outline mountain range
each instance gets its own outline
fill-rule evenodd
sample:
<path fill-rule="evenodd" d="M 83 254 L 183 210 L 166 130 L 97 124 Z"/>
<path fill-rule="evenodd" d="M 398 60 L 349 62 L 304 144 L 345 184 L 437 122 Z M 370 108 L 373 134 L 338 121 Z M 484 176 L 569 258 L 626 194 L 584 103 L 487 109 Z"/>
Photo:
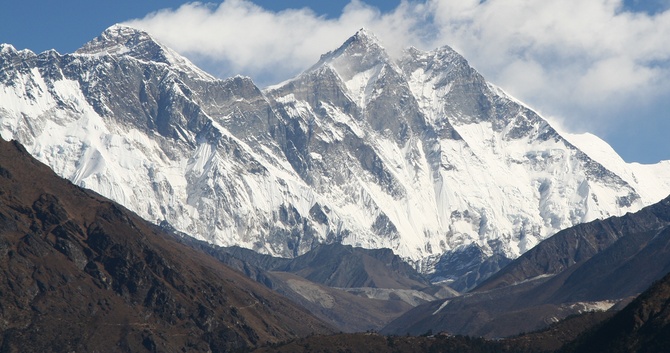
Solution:
<path fill-rule="evenodd" d="M 149 223 L 115 203 L 56 177 L 48 167 L 33 159 L 19 143 L 0 141 L 0 277 L 0 308 L 3 319 L 0 346 L 6 351 L 210 351 L 214 352 L 243 351 L 258 347 L 260 351 L 304 351 L 340 349 L 350 351 L 407 351 L 526 352 L 549 351 L 574 352 L 656 352 L 667 346 L 668 276 L 664 277 L 617 314 L 591 313 L 569 318 L 547 329 L 507 339 L 488 340 L 445 334 L 431 335 L 442 327 L 433 323 L 424 336 L 381 336 L 375 333 L 322 336 L 334 330 L 286 300 L 221 264 L 221 260 L 236 263 L 215 247 Z M 526 302 L 524 321 L 531 319 L 534 310 L 527 310 L 541 300 L 554 297 L 620 296 L 622 291 L 635 292 L 669 268 L 667 255 L 670 217 L 670 197 L 635 214 L 580 225 L 558 233 L 507 266 L 469 294 L 452 299 L 461 303 L 479 295 L 479 301 L 509 309 L 509 302 Z M 333 285 L 350 286 L 423 287 L 421 277 L 388 250 L 365 250 L 335 244 L 322 246 L 294 259 L 277 259 L 240 248 L 223 250 L 249 260 L 244 269 L 260 266 L 295 271 L 266 273 L 266 278 L 323 307 L 333 307 L 344 296 L 330 295 L 338 290 L 311 282 L 307 278 Z M 349 298 L 349 315 L 371 323 L 370 310 L 357 310 L 372 303 Z M 440 306 L 432 315 L 440 314 L 443 322 L 459 322 L 458 314 L 443 317 L 442 311 L 452 312 L 449 302 L 434 302 Z M 492 323 L 519 324 L 519 319 L 495 317 L 495 311 L 490 311 Z M 557 274 L 535 276 L 519 283 L 508 283 L 508 279 L 520 279 L 540 273 Z M 352 272 L 372 276 L 341 276 L 351 268 L 364 267 Z M 385 262 L 398 270 L 379 270 Z M 482 312 L 460 322 L 477 321 Z M 494 292 L 508 288 L 506 297 Z M 522 289 L 532 282 L 530 295 Z"/>
<path fill-rule="evenodd" d="M 670 298 L 670 276 L 665 276 L 616 314 L 592 312 L 574 316 L 557 323 L 546 329 L 519 335 L 505 339 L 485 340 L 480 338 L 456 335 L 428 333 L 420 336 L 400 335 L 380 335 L 375 333 L 341 334 L 325 336 L 318 335 L 292 340 L 282 344 L 258 348 L 253 352 L 321 352 L 337 350 L 351 352 L 472 352 L 513 352 L 517 353 L 548 352 L 566 353 L 571 352 L 600 352 L 604 353 L 625 352 L 661 352 L 667 350 L 669 342 L 668 298 Z"/>
<path fill-rule="evenodd" d="M 39 54 L 0 45 L 0 135 L 11 142 L 0 142 L 0 252 L 2 329 L 1 350 L 63 351 L 68 350 L 180 350 L 224 351 L 246 349 L 316 334 L 381 330 L 387 334 L 425 334 L 426 339 L 355 335 L 300 339 L 300 350 L 324 340 L 344 349 L 348 340 L 373 342 L 386 350 L 461 347 L 474 351 L 525 351 L 526 344 L 570 351 L 646 349 L 663 346 L 667 276 L 634 301 L 639 294 L 670 271 L 670 160 L 651 165 L 624 162 L 607 144 L 593 135 L 566 133 L 482 77 L 463 57 L 447 46 L 427 52 L 411 48 L 392 58 L 371 33 L 363 29 L 295 78 L 263 90 L 242 76 L 222 80 L 211 76 L 143 31 L 116 24 L 74 53 L 61 55 L 53 50 Z M 496 342 L 448 337 L 453 333 L 497 338 L 543 330 Z M 573 340 L 585 327 L 594 329 Z M 614 331 L 620 340 L 605 339 Z"/>
<path fill-rule="evenodd" d="M 660 202 L 634 213 L 578 225 L 559 232 L 516 259 L 465 295 L 419 305 L 389 324 L 381 332 L 399 334 L 409 333 L 422 334 L 429 330 L 488 337 L 507 337 L 544 328 L 549 324 L 579 313 L 594 311 L 618 310 L 643 291 L 670 272 L 670 196 Z"/>
<path fill-rule="evenodd" d="M 305 254 L 292 259 L 278 258 L 256 253 L 251 250 L 238 247 L 218 247 L 186 236 L 176 238 L 184 244 L 209 254 L 218 260 L 287 297 L 310 311 L 314 315 L 342 332 L 354 332 L 377 331 L 413 307 L 427 302 L 458 295 L 458 293 L 445 284 L 433 284 L 388 249 L 366 249 L 336 244 L 320 245 Z"/>
<path fill-rule="evenodd" d="M 651 165 L 627 164 L 602 141 L 591 135 L 563 134 L 535 112 L 487 81 L 460 55 L 447 46 L 428 52 L 410 48 L 399 58 L 391 58 L 371 32 L 360 30 L 339 48 L 323 55 L 315 65 L 287 82 L 261 90 L 247 77 L 216 79 L 144 32 L 116 24 L 74 53 L 61 55 L 53 50 L 37 54 L 5 44 L 0 48 L 0 135 L 20 141 L 30 153 L 66 179 L 115 200 L 151 222 L 165 224 L 194 237 L 222 246 L 240 246 L 265 254 L 293 258 L 321 244 L 339 243 L 374 249 L 387 247 L 433 281 L 450 280 L 459 291 L 471 289 L 498 269 L 559 230 L 596 219 L 622 215 L 658 201 L 670 192 L 670 161 Z"/>

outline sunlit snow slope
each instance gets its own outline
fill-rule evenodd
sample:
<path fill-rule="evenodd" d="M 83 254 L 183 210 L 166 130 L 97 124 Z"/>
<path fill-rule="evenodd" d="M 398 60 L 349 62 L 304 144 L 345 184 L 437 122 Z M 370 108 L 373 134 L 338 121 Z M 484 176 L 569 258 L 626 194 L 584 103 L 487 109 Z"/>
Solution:
<path fill-rule="evenodd" d="M 38 54 L 4 45 L 0 49 L 0 132 L 4 139 L 18 139 L 33 155 L 73 182 L 114 199 L 149 220 L 169 223 L 178 230 L 220 245 L 239 245 L 270 254 L 290 257 L 307 252 L 315 243 L 338 242 L 370 248 L 389 247 L 427 273 L 443 254 L 477 246 L 487 256 L 498 254 L 512 259 L 560 229 L 586 221 L 634 211 L 670 194 L 669 163 L 647 166 L 625 164 L 604 142 L 598 141 L 600 152 L 583 152 L 579 137 L 567 140 L 541 117 L 488 83 L 458 54 L 446 46 L 428 53 L 410 48 L 399 61 L 390 58 L 371 33 L 361 30 L 335 51 L 325 54 L 318 63 L 294 79 L 261 92 L 248 78 L 215 79 L 143 32 L 117 24 L 73 54 L 61 55 L 52 51 Z"/>

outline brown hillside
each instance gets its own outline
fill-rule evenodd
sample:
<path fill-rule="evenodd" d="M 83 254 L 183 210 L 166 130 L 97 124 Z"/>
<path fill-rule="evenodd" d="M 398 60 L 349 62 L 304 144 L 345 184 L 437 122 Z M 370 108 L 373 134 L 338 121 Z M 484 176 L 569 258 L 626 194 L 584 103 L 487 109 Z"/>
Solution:
<path fill-rule="evenodd" d="M 55 176 L 50 169 L 31 158 L 18 143 L 0 141 L 0 318 L 0 346 L 3 352 L 35 351 L 50 352 L 77 351 L 204 351 L 221 352 L 318 333 L 332 332 L 329 327 L 289 301 L 201 252 L 188 248 L 120 206 Z"/>

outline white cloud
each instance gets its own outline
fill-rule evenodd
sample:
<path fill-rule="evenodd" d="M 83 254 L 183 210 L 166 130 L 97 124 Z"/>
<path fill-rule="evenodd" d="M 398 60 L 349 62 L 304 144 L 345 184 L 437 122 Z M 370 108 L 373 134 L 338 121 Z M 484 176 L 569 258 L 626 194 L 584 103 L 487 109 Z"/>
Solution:
<path fill-rule="evenodd" d="M 384 14 L 360 1 L 353 1 L 345 7 L 341 16 L 336 19 L 327 19 L 308 9 L 289 9 L 277 13 L 266 10 L 248 1 L 240 0 L 227 0 L 218 5 L 198 3 L 188 3 L 175 10 L 162 10 L 148 15 L 144 18 L 125 22 L 129 25 L 146 30 L 167 45 L 197 61 L 208 62 L 210 67 L 220 66 L 223 70 L 218 74 L 230 74 L 243 73 L 267 82 L 289 77 L 307 68 L 318 61 L 320 55 L 335 49 L 362 27 L 368 27 L 373 31 L 397 39 L 391 42 L 390 50 L 397 51 L 401 48 L 392 44 L 405 45 L 413 40 L 407 19 L 404 15 L 407 5 L 401 5 L 394 13 Z"/>
<path fill-rule="evenodd" d="M 383 13 L 359 0 L 350 1 L 339 17 L 333 19 L 320 16 L 308 9 L 296 9 L 277 12 L 268 11 L 246 0 L 226 0 L 220 4 L 189 3 L 175 10 L 163 10 L 127 23 L 146 30 L 163 42 L 200 63 L 207 63 L 207 68 L 220 67 L 212 73 L 220 75 L 245 74 L 264 84 L 276 82 L 290 77 L 314 64 L 320 55 L 336 48 L 361 27 L 369 28 L 393 54 L 410 45 L 429 50 L 447 44 L 463 54 L 484 76 L 519 98 L 549 114 L 578 117 L 565 123 L 591 129 L 582 116 L 600 117 L 613 116 L 620 107 L 670 99 L 670 10 L 652 14 L 627 11 L 622 0 L 571 0 L 555 1 L 533 0 L 447 0 L 403 1 L 393 12 Z"/>
<path fill-rule="evenodd" d="M 643 97 L 662 95 L 668 99 L 670 90 L 658 77 L 668 75 L 670 55 L 670 31 L 670 12 L 666 11 L 655 16 L 624 11 L 623 2 L 615 0 L 564 0 L 556 3 L 539 0 L 490 0 L 481 2 L 473 1 L 455 8 L 451 1 L 432 1 L 441 39 L 459 48 L 468 59 L 490 79 L 531 104 L 538 104 L 556 113 L 564 113 L 566 105 L 577 110 L 611 110 L 622 104 L 633 103 Z"/>

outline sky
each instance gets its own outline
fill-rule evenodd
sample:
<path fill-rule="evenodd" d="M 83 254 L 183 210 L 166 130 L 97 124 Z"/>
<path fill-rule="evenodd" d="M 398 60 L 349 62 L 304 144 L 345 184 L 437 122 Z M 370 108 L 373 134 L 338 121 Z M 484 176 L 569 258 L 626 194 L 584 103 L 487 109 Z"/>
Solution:
<path fill-rule="evenodd" d="M 0 41 L 37 52 L 55 48 L 59 53 L 71 53 L 115 23 L 125 23 L 145 30 L 213 75 L 224 78 L 238 74 L 249 76 L 261 87 L 283 81 L 310 67 L 322 54 L 335 49 L 362 27 L 374 33 L 392 56 L 411 46 L 428 51 L 447 44 L 463 55 L 483 76 L 567 131 L 593 133 L 604 139 L 628 162 L 653 163 L 670 158 L 670 0 L 390 0 L 315 1 L 299 0 L 219 0 L 215 2 L 190 2 L 174 0 L 118 0 L 114 2 L 74 0 L 24 0 L 7 2 L 0 8 Z"/>

